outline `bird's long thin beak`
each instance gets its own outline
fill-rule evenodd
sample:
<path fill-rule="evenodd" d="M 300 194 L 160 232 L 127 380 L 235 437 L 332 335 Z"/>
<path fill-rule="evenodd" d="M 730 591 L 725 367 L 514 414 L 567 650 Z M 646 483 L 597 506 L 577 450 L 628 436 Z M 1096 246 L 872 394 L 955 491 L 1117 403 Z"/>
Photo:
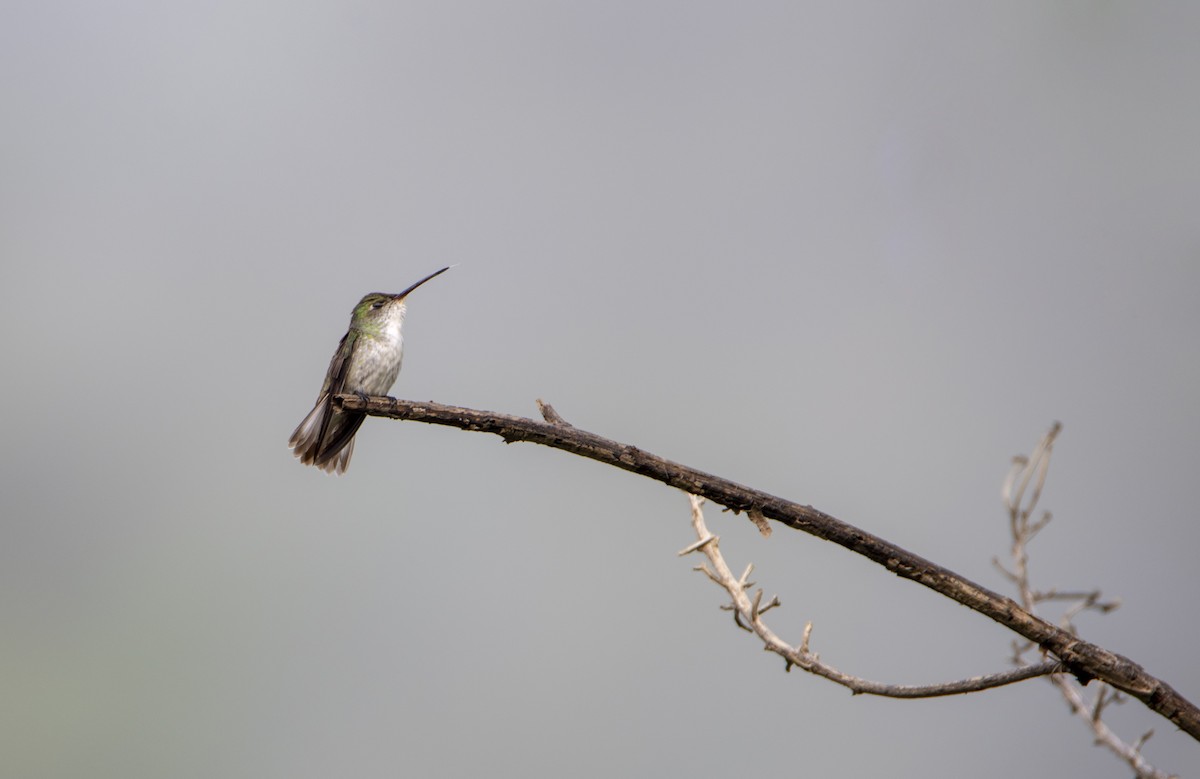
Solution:
<path fill-rule="evenodd" d="M 426 282 L 450 269 L 451 266 L 447 266 L 425 277 L 419 281 L 413 284 L 402 292 L 393 296 L 394 299 L 398 301 L 403 299 L 414 290 Z"/>

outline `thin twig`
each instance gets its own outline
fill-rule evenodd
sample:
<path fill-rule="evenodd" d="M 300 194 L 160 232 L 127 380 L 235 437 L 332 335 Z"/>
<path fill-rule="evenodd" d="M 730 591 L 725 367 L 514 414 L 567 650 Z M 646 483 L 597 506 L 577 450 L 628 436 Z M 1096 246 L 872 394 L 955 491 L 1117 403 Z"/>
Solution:
<path fill-rule="evenodd" d="M 732 602 L 721 607 L 733 612 L 737 626 L 757 635 L 766 649 L 785 658 L 787 671 L 795 666 L 846 687 L 856 694 L 867 694 L 897 698 L 927 698 L 981 691 L 1064 670 L 1061 663 L 1052 661 L 999 673 L 931 685 L 915 686 L 887 684 L 872 681 L 841 672 L 818 658 L 809 648 L 812 626 L 811 622 L 806 625 L 800 646 L 791 646 L 774 633 L 763 621 L 763 614 L 781 604 L 777 596 L 763 606 L 764 590 L 758 589 L 752 598 L 747 595 L 747 579 L 752 569 L 749 565 L 741 577 L 735 578 L 719 549 L 717 538 L 707 529 L 702 510 L 703 499 L 689 494 L 692 511 L 692 524 L 698 540 L 680 553 L 701 552 L 708 558 L 708 564 L 696 567 L 726 591 Z"/>
<path fill-rule="evenodd" d="M 1036 591 L 1031 585 L 1028 572 L 1028 546 L 1033 538 L 1051 519 L 1047 511 L 1040 520 L 1032 523 L 1028 520 L 1036 510 L 1046 479 L 1055 437 L 1062 429 L 1056 422 L 1035 448 L 1030 458 L 1015 458 L 1002 490 L 1012 536 L 1012 573 L 997 565 L 1012 581 L 1026 609 L 1033 613 L 1039 603 L 1050 601 L 1067 601 L 1071 603 L 1064 611 L 1060 626 L 1073 635 L 1076 631 L 1072 620 L 1080 613 L 1087 610 L 1107 612 L 1117 607 L 1118 601 L 1101 602 L 1099 590 L 1082 592 Z M 1145 736 L 1133 744 L 1126 743 L 1102 721 L 1105 707 L 1124 699 L 1109 685 L 1101 681 L 1090 707 L 1069 679 L 1062 674 L 1053 674 L 1048 679 L 1059 691 L 1073 713 L 1086 723 L 1092 732 L 1096 743 L 1108 749 L 1132 768 L 1139 779 L 1168 779 L 1168 774 L 1150 765 L 1141 754 L 1141 749 L 1149 735 Z M 1014 647 L 1014 662 L 1025 664 L 1024 655 L 1034 648 L 1033 644 Z M 1034 486 L 1026 502 L 1022 502 L 1026 488 L 1032 482 Z M 1014 490 L 1013 485 L 1018 483 L 1022 486 Z"/>

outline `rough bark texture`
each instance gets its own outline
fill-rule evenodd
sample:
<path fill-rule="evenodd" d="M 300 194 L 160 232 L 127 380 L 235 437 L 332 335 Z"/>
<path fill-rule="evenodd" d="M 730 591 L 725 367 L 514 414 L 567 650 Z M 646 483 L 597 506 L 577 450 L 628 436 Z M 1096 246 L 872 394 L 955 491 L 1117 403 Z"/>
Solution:
<path fill-rule="evenodd" d="M 1025 611 L 1014 600 L 997 594 L 945 568 L 820 511 L 653 455 L 636 447 L 613 441 L 561 422 L 553 424 L 532 419 L 433 403 L 421 403 L 388 398 L 341 395 L 334 399 L 348 410 L 364 410 L 368 415 L 444 425 L 501 436 L 506 443 L 526 441 L 564 450 L 651 478 L 692 494 L 702 496 L 737 512 L 756 510 L 767 518 L 844 547 L 882 565 L 900 577 L 911 579 L 992 619 L 1036 643 L 1063 662 L 1083 684 L 1096 677 L 1139 700 L 1200 741 L 1200 709 L 1133 661 L 1083 640 Z"/>

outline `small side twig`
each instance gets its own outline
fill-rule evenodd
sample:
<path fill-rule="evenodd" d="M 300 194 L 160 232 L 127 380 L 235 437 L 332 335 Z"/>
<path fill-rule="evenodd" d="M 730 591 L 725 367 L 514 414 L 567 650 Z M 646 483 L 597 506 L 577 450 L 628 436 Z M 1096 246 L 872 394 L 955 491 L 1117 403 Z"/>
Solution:
<path fill-rule="evenodd" d="M 546 422 L 554 425 L 566 427 L 572 427 L 553 407 L 552 405 L 544 401 L 540 398 L 536 398 L 536 403 L 543 418 Z"/>
<path fill-rule="evenodd" d="M 764 538 L 771 536 L 771 528 L 765 516 L 756 508 L 751 507 L 747 513 L 749 518 L 759 531 Z"/>

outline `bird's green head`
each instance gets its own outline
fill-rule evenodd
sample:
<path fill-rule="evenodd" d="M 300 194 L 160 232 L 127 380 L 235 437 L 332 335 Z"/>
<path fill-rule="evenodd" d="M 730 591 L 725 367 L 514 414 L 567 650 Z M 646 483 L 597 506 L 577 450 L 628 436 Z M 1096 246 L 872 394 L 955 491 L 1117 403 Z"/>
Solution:
<path fill-rule="evenodd" d="M 426 282 L 449 269 L 449 265 L 429 275 L 397 294 L 379 293 L 370 293 L 362 298 L 353 311 L 351 327 L 368 332 L 376 332 L 390 326 L 398 326 L 403 321 L 406 310 L 406 298 L 414 290 Z"/>
<path fill-rule="evenodd" d="M 366 331 L 376 331 L 384 327 L 393 320 L 402 320 L 404 316 L 404 301 L 384 293 L 370 293 L 362 298 L 355 308 L 352 315 L 352 327 Z"/>

